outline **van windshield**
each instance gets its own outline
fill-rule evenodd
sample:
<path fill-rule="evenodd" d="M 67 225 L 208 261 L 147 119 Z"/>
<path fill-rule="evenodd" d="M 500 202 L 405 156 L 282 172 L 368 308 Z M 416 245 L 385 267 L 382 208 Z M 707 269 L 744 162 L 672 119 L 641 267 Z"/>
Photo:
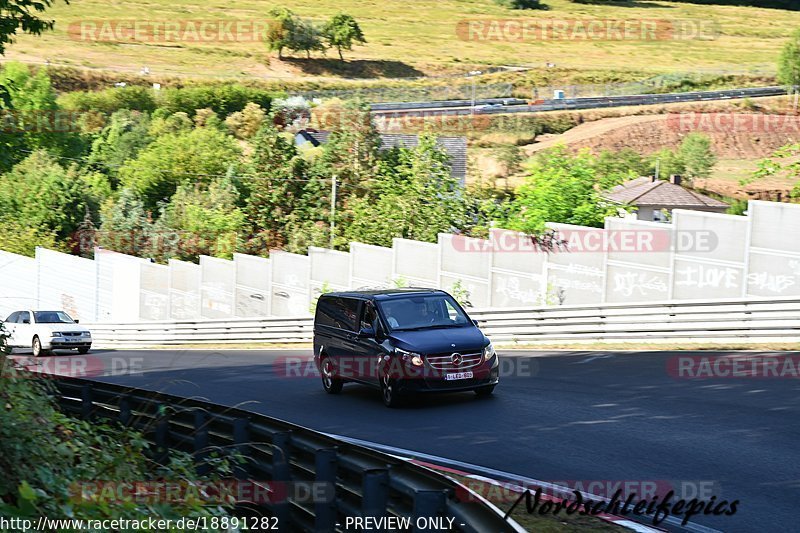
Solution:
<path fill-rule="evenodd" d="M 470 321 L 455 301 L 449 295 L 441 294 L 426 295 L 402 297 L 378 302 L 379 307 L 391 331 L 403 331 L 436 328 L 461 327 L 468 325 Z"/>

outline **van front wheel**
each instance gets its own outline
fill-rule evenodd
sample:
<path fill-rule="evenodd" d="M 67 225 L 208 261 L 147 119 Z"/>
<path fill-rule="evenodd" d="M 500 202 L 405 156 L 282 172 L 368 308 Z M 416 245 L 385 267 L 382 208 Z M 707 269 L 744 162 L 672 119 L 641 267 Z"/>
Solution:
<path fill-rule="evenodd" d="M 333 362 L 329 357 L 325 357 L 321 362 L 321 372 L 323 387 L 328 394 L 336 394 L 340 393 L 343 387 L 343 381 L 337 378 L 336 375 L 335 366 Z"/>

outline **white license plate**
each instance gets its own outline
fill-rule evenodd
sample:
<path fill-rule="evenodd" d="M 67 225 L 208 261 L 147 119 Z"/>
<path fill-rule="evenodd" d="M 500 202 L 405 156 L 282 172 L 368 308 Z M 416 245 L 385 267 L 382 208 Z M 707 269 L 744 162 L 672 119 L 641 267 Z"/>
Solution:
<path fill-rule="evenodd" d="M 449 373 L 445 375 L 445 380 L 449 381 L 453 380 L 457 380 L 468 379 L 473 378 L 473 372 L 469 371 L 467 372 L 453 373 Z"/>
<path fill-rule="evenodd" d="M 76 343 L 81 342 L 81 339 L 79 338 L 65 338 L 66 342 L 71 343 Z"/>

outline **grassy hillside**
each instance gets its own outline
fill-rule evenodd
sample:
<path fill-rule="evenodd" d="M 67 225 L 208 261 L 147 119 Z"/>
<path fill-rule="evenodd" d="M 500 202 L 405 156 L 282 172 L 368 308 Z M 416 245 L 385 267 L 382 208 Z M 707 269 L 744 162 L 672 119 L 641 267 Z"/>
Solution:
<path fill-rule="evenodd" d="M 132 74 L 147 66 L 153 76 L 182 76 L 280 79 L 352 77 L 369 78 L 461 73 L 480 66 L 518 64 L 540 67 L 549 61 L 564 69 L 585 69 L 623 72 L 664 72 L 717 71 L 773 73 L 776 56 L 791 31 L 800 25 L 800 12 L 730 6 L 696 5 L 655 0 L 636 2 L 633 6 L 577 4 L 564 0 L 545 0 L 550 10 L 520 12 L 498 7 L 490 0 L 408 0 L 400 3 L 381 0 L 238 0 L 234 2 L 185 0 L 77 0 L 68 5 L 60 4 L 48 12 L 56 19 L 56 30 L 41 37 L 24 36 L 8 49 L 6 58 L 93 69 L 111 69 Z M 89 42 L 67 36 L 69 25 L 83 21 L 140 20 L 150 21 L 232 19 L 243 21 L 265 20 L 272 6 L 288 6 L 302 16 L 321 21 L 342 9 L 359 19 L 369 42 L 346 55 L 346 67 L 334 60 L 335 52 L 328 52 L 328 59 L 295 59 L 280 61 L 268 54 L 262 42 Z M 719 29 L 719 37 L 709 40 L 607 41 L 465 41 L 456 35 L 457 22 L 467 19 L 505 19 L 522 16 L 530 18 L 702 21 Z"/>

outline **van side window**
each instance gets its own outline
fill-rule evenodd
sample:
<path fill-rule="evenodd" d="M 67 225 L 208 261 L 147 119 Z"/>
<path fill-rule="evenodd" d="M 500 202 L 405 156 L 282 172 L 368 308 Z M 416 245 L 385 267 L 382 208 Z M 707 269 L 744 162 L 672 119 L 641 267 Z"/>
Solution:
<path fill-rule="evenodd" d="M 7 323 L 16 323 L 17 321 L 17 319 L 20 313 L 19 312 L 15 312 L 11 314 L 6 320 Z"/>
<path fill-rule="evenodd" d="M 318 324 L 353 331 L 357 331 L 358 318 L 357 314 L 359 301 L 354 299 L 335 297 L 321 297 L 317 305 L 316 320 Z"/>
<path fill-rule="evenodd" d="M 367 328 L 371 328 L 377 331 L 377 315 L 374 306 L 370 303 L 366 303 L 363 309 L 360 328 L 362 329 Z"/>
<path fill-rule="evenodd" d="M 30 323 L 30 313 L 26 311 L 22 312 L 21 311 L 18 317 L 17 322 L 18 323 L 24 323 L 27 319 L 27 323 Z"/>

